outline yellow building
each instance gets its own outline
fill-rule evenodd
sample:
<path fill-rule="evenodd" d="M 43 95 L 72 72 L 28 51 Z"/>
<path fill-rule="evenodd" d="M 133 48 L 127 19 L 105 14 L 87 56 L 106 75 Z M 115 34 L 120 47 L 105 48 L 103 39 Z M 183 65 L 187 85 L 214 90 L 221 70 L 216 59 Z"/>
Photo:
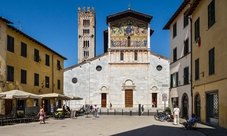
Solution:
<path fill-rule="evenodd" d="M 2 92 L 16 89 L 36 94 L 55 93 L 63 94 L 63 75 L 64 61 L 66 58 L 51 49 L 37 40 L 31 37 L 13 26 L 11 22 L 1 17 L 0 18 L 0 92 Z M 29 112 L 39 109 L 38 105 L 41 104 L 39 100 L 16 100 L 0 100 L 0 114 L 8 114 L 15 110 L 25 110 Z M 47 100 L 41 102 L 45 105 L 45 111 L 50 111 L 50 105 L 54 103 Z"/>
<path fill-rule="evenodd" d="M 193 111 L 202 122 L 205 122 L 213 125 L 217 125 L 222 127 L 227 128 L 227 100 L 226 102 L 227 94 L 227 60 L 226 62 L 227 54 L 227 24 L 226 22 L 227 18 L 226 14 L 227 14 L 227 0 L 194 0 L 188 13 L 188 15 L 192 15 L 192 78 L 193 100 Z"/>

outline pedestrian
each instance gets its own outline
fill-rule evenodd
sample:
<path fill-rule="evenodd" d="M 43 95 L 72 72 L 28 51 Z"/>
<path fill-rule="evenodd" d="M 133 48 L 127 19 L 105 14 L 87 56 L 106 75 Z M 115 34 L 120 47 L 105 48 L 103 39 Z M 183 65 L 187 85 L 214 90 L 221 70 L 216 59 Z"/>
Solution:
<path fill-rule="evenodd" d="M 93 109 L 93 105 L 90 105 L 90 111 L 92 114 Z"/>
<path fill-rule="evenodd" d="M 41 125 L 42 121 L 45 125 L 45 121 L 44 117 L 45 113 L 43 108 L 44 107 L 40 106 L 40 110 L 38 114 L 40 122 Z"/>
<path fill-rule="evenodd" d="M 176 105 L 173 111 L 174 115 L 174 125 L 179 125 L 179 118 L 180 110 L 177 105 Z"/>
<path fill-rule="evenodd" d="M 188 129 L 188 126 L 194 126 L 192 125 L 196 122 L 196 118 L 195 114 L 192 114 L 191 118 L 188 120 L 186 121 L 188 122 L 183 122 L 183 127 L 184 125 L 185 129 Z"/>
<path fill-rule="evenodd" d="M 144 106 L 142 104 L 141 110 L 141 114 L 145 113 L 144 112 Z"/>
<path fill-rule="evenodd" d="M 98 111 L 99 107 L 95 104 L 94 106 L 94 110 L 95 114 L 94 112 L 94 117 L 95 117 L 99 118 Z"/>
<path fill-rule="evenodd" d="M 112 103 L 110 103 L 110 110 L 112 110 Z"/>

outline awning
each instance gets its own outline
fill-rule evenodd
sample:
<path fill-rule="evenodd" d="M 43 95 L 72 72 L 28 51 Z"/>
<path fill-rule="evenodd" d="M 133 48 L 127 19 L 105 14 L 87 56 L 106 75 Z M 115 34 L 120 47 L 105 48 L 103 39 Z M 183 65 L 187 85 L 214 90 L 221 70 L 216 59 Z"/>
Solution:
<path fill-rule="evenodd" d="M 178 92 L 176 88 L 174 88 L 170 90 L 170 98 L 177 97 L 178 97 Z"/>
<path fill-rule="evenodd" d="M 32 93 L 31 93 L 19 90 L 10 90 L 12 91 L 1 92 L 0 95 L 5 95 L 5 97 L 1 97 L 1 99 L 40 99 L 43 97 Z"/>

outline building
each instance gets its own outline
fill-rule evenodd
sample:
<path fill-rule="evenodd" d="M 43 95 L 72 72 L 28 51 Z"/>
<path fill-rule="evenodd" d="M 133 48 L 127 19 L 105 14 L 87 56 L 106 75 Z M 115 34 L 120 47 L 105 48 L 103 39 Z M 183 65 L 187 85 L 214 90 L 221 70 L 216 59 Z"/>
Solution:
<path fill-rule="evenodd" d="M 79 63 L 85 60 L 92 58 L 96 56 L 96 51 L 95 53 L 96 46 L 95 41 L 96 33 L 95 28 L 96 25 L 95 12 L 93 7 L 91 11 L 89 6 L 87 10 L 84 8 L 86 7 L 82 8 L 82 12 L 80 8 L 78 8 L 78 63 Z"/>
<path fill-rule="evenodd" d="M 64 71 L 64 94 L 78 96 L 84 99 L 80 101 L 71 101 L 70 106 L 72 109 L 81 107 L 82 105 L 89 104 L 96 104 L 103 109 L 108 108 L 111 102 L 113 109 L 122 110 L 120 109 L 138 111 L 139 104 L 144 105 L 145 110 L 156 111 L 158 109 L 164 109 L 164 107 L 169 105 L 167 100 L 169 89 L 169 59 L 151 52 L 150 49 L 150 37 L 154 31 L 150 29 L 150 23 L 152 16 L 148 15 L 129 9 L 128 10 L 107 16 L 107 23 L 108 29 L 104 31 L 104 54 L 99 55 L 67 68 Z M 80 50 L 81 45 L 79 45 L 77 50 Z M 154 102 L 153 108 L 152 106 L 152 102 Z"/>
<path fill-rule="evenodd" d="M 192 101 L 191 80 L 191 27 L 191 23 L 189 17 L 186 15 L 188 10 L 190 7 L 190 0 L 184 0 L 182 3 L 166 24 L 163 29 L 166 30 L 170 30 L 170 106 L 172 110 L 177 104 L 180 109 L 181 109 L 181 113 L 180 113 L 182 118 L 190 118 L 190 117 L 192 113 Z"/>
<path fill-rule="evenodd" d="M 196 113 L 197 117 L 200 117 L 201 121 L 214 125 L 217 125 L 222 127 L 227 128 L 227 115 L 226 117 L 227 107 L 226 100 L 227 94 L 226 90 L 227 86 L 227 62 L 225 59 L 227 56 L 227 39 L 226 41 L 227 33 L 227 26 L 226 22 L 227 18 L 227 8 L 226 10 L 227 0 L 194 0 L 188 13 L 187 14 L 192 16 L 192 78 L 193 100 L 193 112 Z"/>
<path fill-rule="evenodd" d="M 7 20 L 0 16 L 0 92 L 10 91 L 16 89 L 36 94 L 41 94 L 54 92 L 63 94 L 63 70 L 65 57 L 54 51 L 47 46 L 18 29 L 13 26 L 13 23 Z M 37 100 L 0 100 L 0 114 L 9 114 L 13 111 L 18 110 L 22 110 L 27 112 L 31 112 L 39 109 L 38 105 L 41 105 L 41 101 Z M 50 105 L 53 104 L 53 101 L 47 100 L 43 100 L 42 103 L 45 107 L 45 111 L 50 111 Z"/>

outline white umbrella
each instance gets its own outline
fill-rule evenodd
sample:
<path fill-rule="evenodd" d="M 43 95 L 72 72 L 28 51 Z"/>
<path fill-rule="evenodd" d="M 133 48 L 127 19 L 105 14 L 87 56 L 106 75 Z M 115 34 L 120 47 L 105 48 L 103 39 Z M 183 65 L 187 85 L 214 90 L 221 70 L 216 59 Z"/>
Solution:
<path fill-rule="evenodd" d="M 83 98 L 75 96 L 66 95 L 66 96 L 72 98 L 69 100 L 83 100 Z"/>
<path fill-rule="evenodd" d="M 71 98 L 65 95 L 56 93 L 49 93 L 40 95 L 40 97 L 41 95 L 43 99 L 54 99 L 55 98 L 59 100 L 70 100 Z"/>
<path fill-rule="evenodd" d="M 0 95 L 5 95 L 5 97 L 0 97 L 0 99 L 40 99 L 43 97 L 32 93 L 31 93 L 19 90 L 10 90 L 12 91 L 1 92 Z"/>
<path fill-rule="evenodd" d="M 0 94 L 0 98 L 3 97 L 7 96 L 4 94 Z"/>

